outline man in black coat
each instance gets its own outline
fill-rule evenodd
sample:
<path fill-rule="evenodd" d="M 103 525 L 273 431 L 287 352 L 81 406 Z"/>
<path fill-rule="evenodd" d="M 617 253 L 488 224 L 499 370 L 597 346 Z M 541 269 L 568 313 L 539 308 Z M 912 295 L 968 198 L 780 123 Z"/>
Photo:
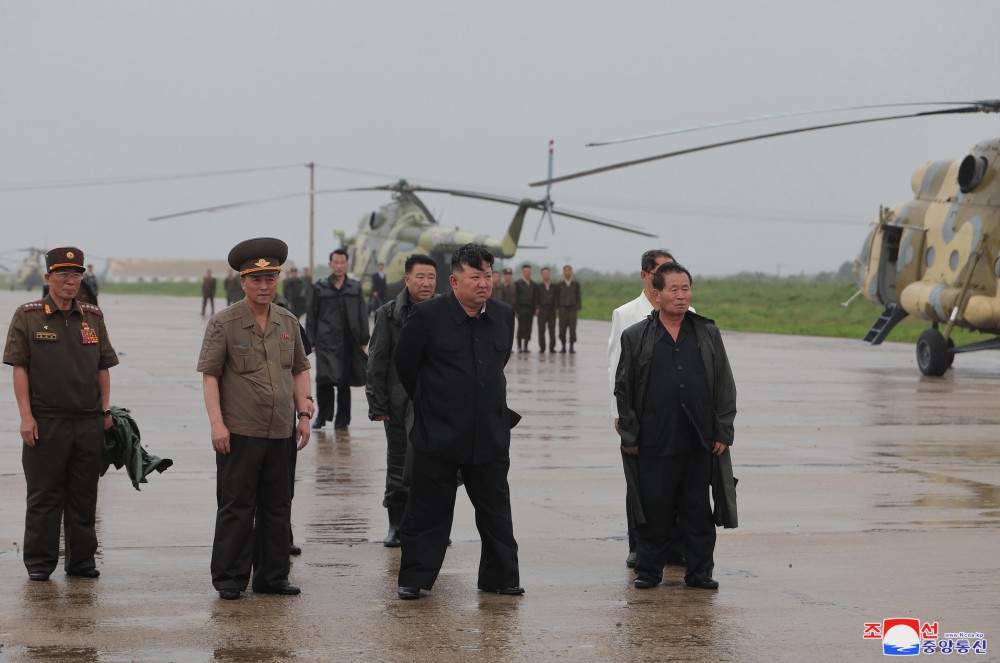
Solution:
<path fill-rule="evenodd" d="M 517 545 L 513 535 L 508 481 L 510 430 L 520 417 L 507 408 L 504 368 L 510 356 L 514 332 L 514 312 L 510 306 L 491 298 L 493 256 L 482 246 L 468 243 L 452 255 L 451 293 L 414 306 L 403 325 L 394 356 L 398 377 L 413 402 L 414 420 L 409 431 L 412 450 L 412 476 L 409 499 L 401 526 L 401 556 L 398 593 L 401 599 L 419 599 L 421 589 L 431 589 L 441 567 L 449 541 L 457 487 L 454 477 L 460 469 L 468 495 L 476 511 L 476 522 L 482 541 L 478 589 L 504 594 L 520 594 Z"/>

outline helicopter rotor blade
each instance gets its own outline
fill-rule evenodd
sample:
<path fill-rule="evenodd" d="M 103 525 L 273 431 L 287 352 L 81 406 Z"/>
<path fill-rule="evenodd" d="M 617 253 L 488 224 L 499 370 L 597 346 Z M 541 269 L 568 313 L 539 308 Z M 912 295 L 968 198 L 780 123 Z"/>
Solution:
<path fill-rule="evenodd" d="M 1000 100 L 958 108 L 870 118 L 817 125 L 756 135 L 683 149 L 643 158 L 626 161 L 531 183 L 528 185 L 534 187 L 567 181 L 609 171 L 673 157 L 744 143 L 771 138 L 833 128 L 895 120 L 942 115 L 963 114 L 1000 111 Z"/>
<path fill-rule="evenodd" d="M 894 108 L 920 106 L 965 106 L 981 104 L 991 105 L 996 104 L 996 100 L 984 101 L 938 101 L 870 104 L 788 112 L 756 116 L 712 123 L 708 123 L 646 134 L 621 138 L 586 143 L 587 147 L 605 146 L 638 141 L 665 136 L 696 132 L 710 129 L 747 124 L 777 119 L 783 119 L 829 113 L 886 108 Z"/>
<path fill-rule="evenodd" d="M 202 208 L 152 217 L 147 221 L 160 221 L 190 215 L 205 213 L 216 212 L 234 208 L 264 204 L 288 199 L 308 196 L 312 193 L 317 194 L 331 193 L 348 191 L 351 189 L 318 189 L 312 192 L 308 191 L 286 194 L 264 198 L 233 202 Z"/>

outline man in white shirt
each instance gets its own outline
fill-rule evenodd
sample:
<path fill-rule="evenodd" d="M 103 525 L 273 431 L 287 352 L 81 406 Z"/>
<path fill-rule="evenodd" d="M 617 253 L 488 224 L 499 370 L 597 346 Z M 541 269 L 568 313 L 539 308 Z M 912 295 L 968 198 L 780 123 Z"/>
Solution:
<path fill-rule="evenodd" d="M 664 249 L 653 249 L 642 254 L 640 278 L 643 282 L 643 290 L 637 298 L 615 309 L 612 315 L 612 328 L 608 346 L 609 368 L 609 392 L 611 396 L 612 415 L 616 432 L 618 423 L 617 403 L 614 395 L 615 379 L 621 351 L 621 335 L 629 327 L 645 319 L 657 306 L 652 285 L 652 278 L 659 266 L 667 262 L 676 262 L 670 252 Z M 632 501 L 639 499 L 627 489 L 626 508 L 628 527 L 629 552 L 626 563 L 630 568 L 634 568 L 637 562 L 635 527 L 631 505 Z M 671 552 L 668 557 L 668 563 L 674 564 L 678 563 L 683 564 L 683 553 L 679 543 L 679 537 L 674 537 L 671 543 Z M 676 538 L 678 545 L 674 546 L 674 538 Z"/>

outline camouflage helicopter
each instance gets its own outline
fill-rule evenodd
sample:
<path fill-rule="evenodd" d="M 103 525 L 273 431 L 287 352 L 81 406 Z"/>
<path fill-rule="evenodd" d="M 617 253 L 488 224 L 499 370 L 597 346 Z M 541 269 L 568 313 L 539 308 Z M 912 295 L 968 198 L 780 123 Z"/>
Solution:
<path fill-rule="evenodd" d="M 917 363 L 923 375 L 940 376 L 952 365 L 955 354 L 1000 348 L 1000 137 L 975 144 L 963 159 L 927 162 L 915 170 L 910 180 L 915 199 L 888 209 L 881 208 L 878 221 L 865 239 L 854 265 L 860 294 L 885 308 L 863 339 L 873 345 L 881 344 L 896 325 L 909 315 L 932 323 L 919 337 L 916 348 Z M 922 102 L 860 106 L 782 114 L 693 127 L 591 144 L 604 145 L 780 117 L 866 108 L 918 105 L 956 106 L 948 109 L 850 120 L 762 134 L 685 149 L 619 163 L 532 183 L 531 187 L 545 185 L 699 151 L 785 135 L 851 125 L 944 114 L 1000 112 L 1000 99 L 969 102 Z M 950 335 L 955 326 L 994 336 L 990 339 L 957 347 Z"/>
<path fill-rule="evenodd" d="M 543 212 L 538 226 L 547 218 L 553 226 L 552 215 L 558 215 L 646 237 L 656 236 L 636 227 L 571 211 L 556 209 L 548 194 L 543 200 L 521 199 L 463 190 L 416 186 L 402 180 L 394 184 L 352 189 L 350 191 L 390 191 L 393 196 L 393 200 L 359 219 L 356 236 L 348 238 L 343 230 L 333 231 L 351 258 L 353 276 L 360 279 L 367 288 L 378 263 L 384 263 L 387 276 L 387 287 L 390 298 L 403 289 L 404 261 L 413 252 L 425 253 L 434 259 L 441 274 L 450 273 L 450 255 L 462 245 L 473 242 L 485 245 L 497 259 L 513 257 L 518 248 L 525 216 L 530 209 Z M 502 238 L 487 236 L 440 225 L 416 193 L 436 193 L 508 204 L 517 207 L 512 220 Z M 438 292 L 445 292 L 450 288 L 447 278 L 437 281 Z"/>
<path fill-rule="evenodd" d="M 37 288 L 41 288 L 44 283 L 44 271 L 42 260 L 45 254 L 44 250 L 32 247 L 0 254 L 0 269 L 9 273 L 13 271 L 2 263 L 17 263 L 17 274 L 9 278 L 10 288 L 30 290 Z M 10 258 L 6 256 L 18 253 L 24 253 L 23 259 Z"/>

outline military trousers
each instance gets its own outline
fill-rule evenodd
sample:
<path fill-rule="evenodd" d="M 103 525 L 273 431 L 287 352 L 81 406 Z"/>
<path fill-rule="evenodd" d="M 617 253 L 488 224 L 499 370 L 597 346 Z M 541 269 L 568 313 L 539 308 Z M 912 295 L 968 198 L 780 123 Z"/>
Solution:
<path fill-rule="evenodd" d="M 408 437 L 404 424 L 391 419 L 383 422 L 387 441 L 386 465 L 387 465 L 383 506 L 388 509 L 399 509 L 401 513 L 407 503 L 412 470 L 411 465 L 411 458 L 412 454 L 408 453 Z"/>
<path fill-rule="evenodd" d="M 548 339 L 548 349 L 553 352 L 555 349 L 556 312 L 554 308 L 550 309 L 541 308 L 538 313 L 538 323 L 539 343 L 540 351 L 544 352 L 546 349 L 546 331 Z"/>
<path fill-rule="evenodd" d="M 290 567 L 289 548 L 291 497 L 288 439 L 267 439 L 230 434 L 230 454 L 216 453 L 217 473 L 217 516 L 211 563 L 212 580 L 216 589 L 246 589 L 253 571 L 253 587 L 276 587 L 286 584 Z"/>
<path fill-rule="evenodd" d="M 516 310 L 517 314 L 517 330 L 516 337 L 519 342 L 523 341 L 526 349 L 528 341 L 530 341 L 534 315 L 534 309 L 518 307 Z"/>
<path fill-rule="evenodd" d="M 660 583 L 670 547 L 671 534 L 678 525 L 676 516 L 679 512 L 686 566 L 685 579 L 701 575 L 711 576 L 714 566 L 714 549 L 716 541 L 716 531 L 709 495 L 711 468 L 711 453 L 699 447 L 687 453 L 662 457 L 640 457 L 637 463 L 640 501 L 647 523 L 636 528 L 638 562 L 635 569 L 638 577 Z"/>
<path fill-rule="evenodd" d="M 324 422 L 333 420 L 335 427 L 348 427 L 351 421 L 351 387 L 345 378 L 338 384 L 316 382 L 316 416 L 319 421 Z"/>
<path fill-rule="evenodd" d="M 53 573 L 58 563 L 60 536 L 60 523 L 64 524 L 65 540 L 64 568 L 69 573 L 76 573 L 96 568 L 95 555 L 98 545 L 95 526 L 97 497 L 104 437 L 102 416 L 93 416 L 80 419 L 64 419 L 36 417 L 39 437 L 34 447 L 22 446 L 22 464 L 27 486 L 25 528 L 23 543 L 23 561 L 28 572 Z"/>
<path fill-rule="evenodd" d="M 469 497 L 475 510 L 475 521 L 482 543 L 477 586 L 488 589 L 512 587 L 520 584 L 516 542 L 514 538 L 508 481 L 509 458 L 481 464 L 460 464 L 412 448 L 413 470 L 409 498 L 400 528 L 401 556 L 398 586 L 431 589 L 439 573 L 448 547 L 457 490 L 456 474 L 460 471 Z"/>
<path fill-rule="evenodd" d="M 569 342 L 571 345 L 576 343 L 577 339 L 577 324 L 578 312 L 575 307 L 561 307 L 559 310 L 559 340 L 564 348 L 567 341 L 567 329 L 569 332 Z"/>

